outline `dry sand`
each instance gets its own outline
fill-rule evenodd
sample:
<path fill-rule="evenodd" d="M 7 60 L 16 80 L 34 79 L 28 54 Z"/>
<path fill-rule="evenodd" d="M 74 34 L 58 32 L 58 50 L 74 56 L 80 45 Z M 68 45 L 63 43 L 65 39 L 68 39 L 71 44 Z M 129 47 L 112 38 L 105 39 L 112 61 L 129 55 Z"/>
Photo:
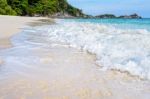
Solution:
<path fill-rule="evenodd" d="M 103 71 L 99 70 L 99 66 L 95 64 L 95 56 L 72 48 L 68 48 L 60 46 L 49 48 L 49 50 L 38 48 L 34 49 L 33 54 L 40 58 L 40 63 L 39 67 L 36 65 L 31 65 L 28 67 L 20 67 L 23 69 L 17 69 L 21 71 L 13 72 L 14 76 L 12 75 L 8 76 L 9 79 L 4 78 L 0 77 L 0 99 L 150 99 L 150 82 L 146 80 L 142 80 L 137 77 L 133 77 L 126 73 L 122 73 L 117 71 Z M 1 45 L 3 48 L 6 44 L 10 45 L 9 39 L 11 36 L 20 31 L 20 28 L 26 23 L 40 18 L 17 17 L 0 16 L 0 27 L 3 29 L 0 29 L 0 33 L 5 33 L 6 35 L 3 34 L 0 36 L 2 41 Z M 5 63 L 5 61 L 1 61 L 1 63 Z M 23 70 L 28 69 L 27 72 Z M 0 70 L 0 75 L 2 74 Z M 0 65 L 2 67 L 4 65 Z"/>

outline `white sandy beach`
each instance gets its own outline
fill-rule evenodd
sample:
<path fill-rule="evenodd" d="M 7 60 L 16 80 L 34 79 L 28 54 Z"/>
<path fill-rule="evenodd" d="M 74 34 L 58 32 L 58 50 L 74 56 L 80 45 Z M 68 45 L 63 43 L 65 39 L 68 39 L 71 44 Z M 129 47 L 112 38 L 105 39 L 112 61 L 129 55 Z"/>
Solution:
<path fill-rule="evenodd" d="M 37 56 L 39 60 L 39 64 L 32 62 L 34 63 L 26 66 L 21 62 L 23 64 L 9 67 L 13 61 L 9 60 L 12 58 L 3 59 L 0 54 L 0 99 L 150 99 L 150 81 L 141 79 L 138 77 L 133 77 L 127 73 L 123 73 L 118 71 L 101 71 L 99 66 L 95 64 L 95 55 L 92 55 L 86 52 L 81 51 L 73 48 L 69 48 L 61 46 L 57 46 L 55 47 L 50 47 L 49 49 L 39 48 L 35 48 L 31 50 L 33 55 Z M 41 19 L 46 19 L 39 17 L 28 17 L 6 16 L 0 16 L 0 53 L 5 54 L 8 52 L 4 50 L 9 50 L 10 56 L 11 56 L 11 47 L 13 52 L 13 46 L 11 46 L 11 42 L 9 40 L 12 36 L 21 31 L 21 30 L 28 22 L 32 22 Z M 24 51 L 21 55 L 25 55 L 27 59 L 29 57 L 28 51 L 24 50 Z M 3 68 L 7 68 L 3 72 Z M 11 70 L 9 75 L 8 70 Z"/>
<path fill-rule="evenodd" d="M 9 17 L 11 16 L 6 16 L 0 15 L 0 48 L 10 47 L 11 43 L 10 45 L 9 39 L 10 37 L 17 33 L 21 31 L 21 28 L 24 28 L 22 27 L 26 25 L 30 22 L 33 22 L 40 19 L 45 19 L 47 18 L 39 17 L 25 17 L 13 16 Z"/>

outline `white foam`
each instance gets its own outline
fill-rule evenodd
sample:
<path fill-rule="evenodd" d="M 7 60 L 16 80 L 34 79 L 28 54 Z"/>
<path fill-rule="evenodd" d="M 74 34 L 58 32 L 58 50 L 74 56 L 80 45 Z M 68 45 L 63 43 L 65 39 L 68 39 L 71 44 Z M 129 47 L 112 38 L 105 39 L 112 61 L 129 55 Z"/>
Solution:
<path fill-rule="evenodd" d="M 55 42 L 59 41 L 68 44 L 72 47 L 74 47 L 91 52 L 91 53 L 96 54 L 97 58 L 97 63 L 102 66 L 103 66 L 103 69 L 117 69 L 123 71 L 127 71 L 134 75 L 137 75 L 143 78 L 150 79 L 150 32 L 146 30 L 142 29 L 119 29 L 112 26 L 108 26 L 100 24 L 90 23 L 70 22 L 63 22 L 58 24 L 50 26 L 45 26 L 37 28 L 36 31 L 45 31 L 40 34 L 42 35 L 46 35 L 45 39 L 48 41 Z"/>
<path fill-rule="evenodd" d="M 14 37 L 13 36 L 12 42 L 14 46 L 18 46 L 28 48 L 39 46 L 43 47 L 48 46 L 56 46 L 61 44 L 65 47 L 65 44 L 69 44 L 69 46 L 84 50 L 94 54 L 98 57 L 96 63 L 103 67 L 104 70 L 113 69 L 130 72 L 133 75 L 137 75 L 141 77 L 142 78 L 150 79 L 150 32 L 144 29 L 121 29 L 114 27 L 110 25 L 106 25 L 93 23 L 69 22 L 65 22 L 59 21 L 58 24 L 47 26 L 43 26 L 32 28 L 25 29 L 23 32 Z M 58 45 L 58 42 L 62 42 L 60 43 Z"/>

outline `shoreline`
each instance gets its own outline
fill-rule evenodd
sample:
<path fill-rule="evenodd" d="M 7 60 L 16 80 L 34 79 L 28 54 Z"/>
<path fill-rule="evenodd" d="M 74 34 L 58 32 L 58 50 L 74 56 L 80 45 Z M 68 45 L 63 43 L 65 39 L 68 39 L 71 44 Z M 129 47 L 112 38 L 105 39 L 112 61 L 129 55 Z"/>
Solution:
<path fill-rule="evenodd" d="M 11 37 L 16 34 L 20 32 L 24 26 L 29 25 L 29 23 L 36 22 L 39 20 L 44 19 L 49 19 L 51 18 L 43 17 L 28 17 L 18 16 L 14 16 L 0 15 L 0 24 L 1 22 L 0 27 L 0 49 L 7 48 L 8 48 L 12 46 L 10 40 Z"/>
<path fill-rule="evenodd" d="M 16 70 L 10 73 L 13 73 L 13 75 L 8 76 L 7 80 L 1 80 L 0 84 L 0 98 L 5 98 L 6 95 L 7 97 L 6 99 L 14 98 L 12 99 L 26 99 L 26 97 L 32 97 L 29 99 L 87 99 L 125 99 L 147 99 L 146 95 L 149 96 L 149 81 L 142 80 L 137 77 L 133 77 L 125 73 L 120 72 L 111 70 L 109 71 L 103 71 L 99 70 L 100 66 L 95 63 L 95 55 L 72 48 L 65 47 L 60 46 L 52 47 L 48 49 L 40 48 L 36 48 L 32 49 L 28 55 L 25 48 L 26 54 L 22 53 L 22 49 L 20 54 L 15 53 L 16 57 L 20 57 L 15 61 L 22 62 L 24 61 L 18 59 L 23 57 L 18 56 L 20 55 L 25 56 L 32 63 L 32 58 L 28 57 L 32 54 L 39 58 L 40 66 L 36 63 L 32 64 L 27 64 L 30 66 L 28 67 L 17 65 L 20 67 L 10 64 L 10 70 L 12 65 Z M 41 19 L 32 17 L 25 19 L 19 17 L 22 24 L 17 25 L 16 30 L 12 30 L 17 32 L 21 31 L 20 26 L 26 25 L 26 24 L 31 22 L 32 26 L 37 25 L 36 19 Z M 8 45 L 11 44 L 9 40 L 10 37 L 17 33 L 11 33 L 3 36 L 4 42 L 8 41 Z M 10 59 L 6 61 L 0 61 L 0 67 L 9 67 L 9 63 Z M 4 29 L 5 29 L 9 26 L 5 24 Z M 2 43 L 2 48 L 4 48 L 5 43 Z M 4 22 L 9 23 L 8 20 L 3 20 Z M 7 58 L 11 57 L 11 55 L 6 55 Z M 14 20 L 14 23 L 19 21 L 18 20 Z M 1 79 L 3 79 L 3 77 L 0 74 Z M 8 32 L 12 31 L 11 28 Z M 27 70 L 25 73 L 24 69 Z M 13 24 L 8 24 L 11 26 Z M 41 23 L 38 25 L 42 25 Z M 19 51 L 21 50 L 17 50 L 17 52 Z M 48 68 L 47 65 L 44 64 L 48 64 Z M 8 16 L 7 17 L 9 20 Z"/>

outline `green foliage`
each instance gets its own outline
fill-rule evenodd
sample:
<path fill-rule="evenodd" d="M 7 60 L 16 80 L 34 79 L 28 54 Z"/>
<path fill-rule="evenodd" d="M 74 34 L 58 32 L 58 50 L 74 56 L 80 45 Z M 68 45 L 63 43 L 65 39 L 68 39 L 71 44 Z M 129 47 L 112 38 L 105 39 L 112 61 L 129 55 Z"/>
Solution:
<path fill-rule="evenodd" d="M 11 8 L 12 7 L 8 5 L 6 0 L 0 0 L 0 14 L 3 15 L 16 15 L 16 12 Z"/>
<path fill-rule="evenodd" d="M 27 8 L 27 15 L 32 16 L 33 16 L 37 13 L 36 12 L 34 7 L 31 7 Z"/>
<path fill-rule="evenodd" d="M 95 16 L 98 18 L 117 18 L 115 15 L 111 14 L 102 14 L 104 15 Z"/>
<path fill-rule="evenodd" d="M 8 4 L 15 10 L 18 15 L 26 15 L 27 13 L 28 4 L 28 0 L 7 0 Z"/>
<path fill-rule="evenodd" d="M 58 0 L 40 0 L 40 1 L 36 3 L 35 8 L 36 8 L 36 12 L 40 14 L 46 16 L 44 15 L 55 14 L 53 13 L 57 12 L 57 2 L 56 1 Z"/>
<path fill-rule="evenodd" d="M 50 16 L 56 13 L 67 13 L 73 16 L 81 16 L 83 15 L 81 10 L 78 9 L 73 7 L 69 4 L 68 5 L 67 0 L 0 0 L 0 14 L 6 14 L 17 15 L 15 14 L 20 15 L 28 15 L 33 16 L 37 14 L 37 15 L 46 16 Z"/>

